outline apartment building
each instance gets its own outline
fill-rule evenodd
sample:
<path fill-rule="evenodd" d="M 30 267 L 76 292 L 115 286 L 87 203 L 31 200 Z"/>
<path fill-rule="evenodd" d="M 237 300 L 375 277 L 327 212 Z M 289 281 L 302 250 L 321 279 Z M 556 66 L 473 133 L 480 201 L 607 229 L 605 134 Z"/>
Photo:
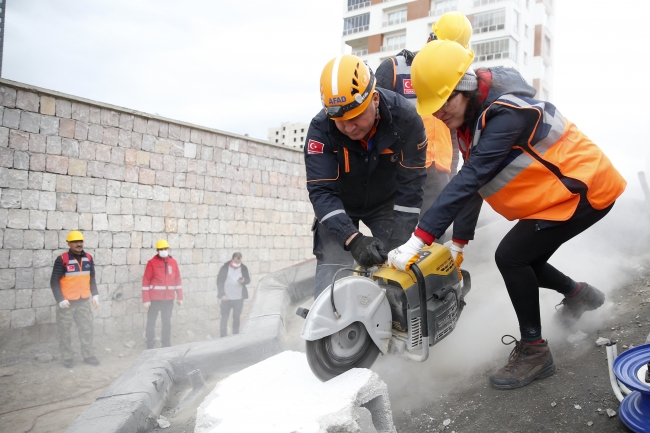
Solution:
<path fill-rule="evenodd" d="M 294 148 L 299 149 L 303 148 L 309 124 L 305 123 L 295 123 L 283 122 L 279 128 L 268 128 L 268 141 L 272 143 Z"/>
<path fill-rule="evenodd" d="M 528 82 L 537 89 L 537 95 L 540 99 L 551 100 L 553 85 L 553 37 L 554 23 L 553 0 L 344 0 L 342 43 L 343 52 L 354 54 L 362 58 L 374 71 L 384 59 L 395 55 L 404 48 L 416 52 L 425 44 L 434 22 L 443 14 L 450 11 L 460 11 L 468 17 L 473 27 L 473 35 L 470 48 L 476 53 L 473 68 L 503 66 L 516 68 Z"/>

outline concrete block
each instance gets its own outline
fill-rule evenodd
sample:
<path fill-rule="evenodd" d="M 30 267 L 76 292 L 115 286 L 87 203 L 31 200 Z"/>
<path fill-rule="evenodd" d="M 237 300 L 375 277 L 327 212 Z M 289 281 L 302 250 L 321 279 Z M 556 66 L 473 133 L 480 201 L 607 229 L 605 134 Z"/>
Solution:
<path fill-rule="evenodd" d="M 10 251 L 9 268 L 23 268 L 32 266 L 32 260 L 33 252 L 30 250 L 17 250 L 15 249 Z"/>
<path fill-rule="evenodd" d="M 22 191 L 21 209 L 35 210 L 39 209 L 40 192 L 35 190 L 26 189 Z"/>
<path fill-rule="evenodd" d="M 55 194 L 57 197 L 56 210 L 66 212 L 76 212 L 77 208 L 77 194 L 59 193 Z"/>
<path fill-rule="evenodd" d="M 74 159 L 72 158 L 68 160 L 68 175 L 72 176 L 76 176 L 85 177 L 87 172 L 87 167 L 88 163 L 86 160 Z M 82 182 L 87 184 L 88 180 L 87 179 L 83 179 Z M 73 180 L 73 187 L 74 185 L 74 178 Z"/>
<path fill-rule="evenodd" d="M 26 289 L 18 290 L 20 288 L 16 287 L 16 309 L 22 309 L 31 308 L 31 301 L 32 291 L 30 285 L 30 289 Z"/>
<path fill-rule="evenodd" d="M 42 115 L 40 122 L 40 133 L 44 135 L 57 135 L 59 132 L 59 120 L 57 117 Z M 31 131 L 34 132 L 39 132 L 37 131 Z"/>
<path fill-rule="evenodd" d="M 16 103 L 17 94 L 16 89 L 9 87 L 4 86 L 0 86 L 0 105 L 5 107 L 14 108 Z"/>
<path fill-rule="evenodd" d="M 45 171 L 46 165 L 46 155 L 42 154 L 36 154 L 32 153 L 29 162 L 29 168 L 32 172 L 30 174 L 30 178 L 33 172 L 40 172 Z M 40 190 L 40 185 L 39 188 Z"/>
<path fill-rule="evenodd" d="M 80 143 L 79 156 L 80 159 L 88 160 L 92 161 L 96 159 L 96 145 L 88 141 L 83 141 Z"/>
<path fill-rule="evenodd" d="M 131 147 L 132 139 L 132 132 L 121 129 L 120 129 L 118 133 L 118 146 L 122 147 L 123 148 L 129 148 Z"/>
<path fill-rule="evenodd" d="M 197 145 L 195 143 L 187 142 L 185 143 L 184 144 L 184 149 L 183 156 L 186 158 L 195 158 L 196 156 Z"/>
<path fill-rule="evenodd" d="M 56 116 L 62 118 L 70 119 L 71 118 L 82 120 L 83 116 L 83 107 L 88 107 L 83 104 L 62 99 L 56 99 Z M 76 106 L 73 111 L 73 104 L 76 104 Z M 84 121 L 87 121 L 87 115 L 86 115 Z M 47 112 L 42 114 L 48 114 Z"/>
<path fill-rule="evenodd" d="M 31 210 L 29 218 L 29 229 L 36 230 L 45 230 L 47 221 L 47 212 L 42 210 Z"/>
<path fill-rule="evenodd" d="M 103 144 L 97 144 L 95 147 L 95 158 L 97 161 L 106 162 L 110 162 L 111 160 L 111 146 L 110 146 Z"/>
<path fill-rule="evenodd" d="M 90 213 L 83 213 L 79 215 L 78 223 L 79 227 L 79 230 L 92 230 L 93 226 L 92 227 L 93 215 Z"/>
<path fill-rule="evenodd" d="M 166 171 L 159 171 L 155 173 L 155 183 L 159 185 L 169 187 L 173 186 L 174 182 L 174 174 L 170 172 Z"/>
<path fill-rule="evenodd" d="M 162 138 L 167 138 L 168 136 L 168 134 L 169 124 L 164 122 L 160 122 L 160 128 L 159 126 L 158 136 Z"/>
<path fill-rule="evenodd" d="M 42 135 L 38 134 L 30 134 L 28 143 L 29 151 L 37 153 L 46 153 L 46 137 Z"/>
<path fill-rule="evenodd" d="M 30 170 L 30 158 L 28 152 L 18 151 L 14 151 L 14 155 L 13 168 L 21 170 Z"/>
<path fill-rule="evenodd" d="M 106 200 L 106 213 L 110 215 L 115 215 L 120 214 L 120 212 L 121 202 L 119 198 L 115 197 L 107 197 Z"/>
<path fill-rule="evenodd" d="M 101 111 L 101 124 L 105 126 L 109 126 L 118 127 L 119 125 L 119 113 L 113 110 L 102 108 Z"/>
<path fill-rule="evenodd" d="M 34 251 L 32 263 L 34 268 L 38 268 L 51 266 L 53 263 L 52 257 L 52 253 L 50 250 L 46 250 L 41 247 L 41 249 Z M 44 240 L 44 233 L 40 232 L 43 236 Z"/>
<path fill-rule="evenodd" d="M 0 209 L 0 228 L 5 228 L 7 227 L 8 213 L 8 209 Z"/>
<path fill-rule="evenodd" d="M 157 120 L 151 119 L 150 118 L 147 122 L 147 128 L 146 133 L 149 135 L 154 136 L 158 136 L 158 135 L 160 124 Z"/>
<path fill-rule="evenodd" d="M 35 316 L 36 324 L 38 325 L 42 325 L 52 323 L 51 318 L 50 307 L 38 307 L 40 308 L 35 308 Z"/>
<path fill-rule="evenodd" d="M 96 161 L 89 161 L 87 167 L 87 176 L 90 177 L 99 178 L 103 178 L 104 176 L 105 163 L 100 162 Z"/>
<path fill-rule="evenodd" d="M 56 305 L 54 297 L 51 289 L 45 289 L 37 288 L 32 291 L 32 307 L 44 307 L 49 306 Z"/>
<path fill-rule="evenodd" d="M 16 289 L 32 289 L 34 286 L 34 269 L 26 267 L 21 267 L 16 269 Z M 25 301 L 25 305 L 22 307 L 17 305 L 16 309 L 17 308 L 26 308 L 31 307 L 31 291 L 29 297 L 29 301 Z"/>
<path fill-rule="evenodd" d="M 71 138 L 69 139 L 75 138 L 75 121 L 68 119 L 59 119 L 59 135 L 66 138 Z M 81 139 L 86 140 L 86 136 Z"/>
<path fill-rule="evenodd" d="M 88 134 L 88 140 L 97 143 L 102 143 L 103 141 L 104 128 L 100 125 L 96 124 L 91 124 L 89 125 Z"/>
<path fill-rule="evenodd" d="M 56 155 L 61 155 L 62 151 L 62 141 L 61 137 L 57 136 L 46 136 L 46 153 Z"/>
<path fill-rule="evenodd" d="M 13 310 L 11 313 L 11 328 L 21 328 L 35 325 L 35 310 L 30 308 L 28 309 Z"/>
<path fill-rule="evenodd" d="M 145 134 L 143 134 L 142 139 L 141 145 L 141 149 L 144 151 L 153 152 L 155 151 L 155 144 L 157 140 L 157 138 L 151 135 Z"/>
<path fill-rule="evenodd" d="M 154 151 L 159 154 L 164 154 L 166 155 L 170 153 L 171 143 L 166 139 L 158 139 L 155 144 Z"/>
<path fill-rule="evenodd" d="M 10 327 L 11 313 L 9 310 L 0 310 L 0 329 L 9 329 Z"/>
<path fill-rule="evenodd" d="M 29 176 L 28 172 L 23 170 L 19 170 L 7 169 L 3 174 L 4 179 L 2 183 L 6 188 L 19 189 L 27 189 Z"/>
<path fill-rule="evenodd" d="M 105 129 L 104 127 L 103 139 L 103 143 L 107 145 L 114 146 L 118 146 L 119 131 L 117 128 L 113 128 L 107 127 Z"/>
<path fill-rule="evenodd" d="M 125 164 L 129 166 L 135 166 L 137 162 L 137 153 L 138 151 L 134 149 L 125 149 Z"/>
<path fill-rule="evenodd" d="M 5 127 L 0 127 L 0 147 L 8 147 L 9 143 L 9 129 Z"/>
<path fill-rule="evenodd" d="M 377 374 L 367 369 L 353 369 L 325 383 L 320 382 L 312 373 L 308 366 L 305 353 L 286 351 L 236 373 L 221 381 L 198 408 L 194 433 L 211 433 L 253 431 L 266 431 L 271 424 L 276 431 L 325 432 L 350 432 L 373 431 L 384 433 L 395 433 L 387 388 Z"/>
<path fill-rule="evenodd" d="M 78 140 L 88 140 L 89 124 L 84 122 L 78 121 L 76 121 L 74 128 L 74 134 L 73 138 L 77 139 Z"/>
<path fill-rule="evenodd" d="M 45 231 L 45 249 L 50 250 L 54 250 L 62 247 L 59 242 L 59 234 L 56 232 Z"/>
<path fill-rule="evenodd" d="M 43 181 L 43 177 L 44 173 L 32 171 L 30 171 L 29 175 L 28 184 L 28 188 L 32 190 L 40 190 L 42 189 Z M 37 155 L 32 155 L 32 161 L 34 158 Z M 44 161 L 43 164 L 44 166 Z"/>
<path fill-rule="evenodd" d="M 13 129 L 18 129 L 20 124 L 20 118 L 21 112 L 20 110 L 12 109 L 5 108 L 3 115 L 2 124 L 5 127 Z"/>
<path fill-rule="evenodd" d="M 7 227 L 15 229 L 27 229 L 29 225 L 29 210 L 17 209 L 9 209 L 8 212 Z"/>
<path fill-rule="evenodd" d="M 134 124 L 134 116 L 130 114 L 126 113 L 120 113 L 119 116 L 119 127 L 120 129 L 129 131 L 133 130 Z"/>
<path fill-rule="evenodd" d="M 93 214 L 93 230 L 98 231 L 104 230 L 108 230 L 108 218 L 106 214 Z"/>
<path fill-rule="evenodd" d="M 4 248 L 11 250 L 21 250 L 23 247 L 23 238 L 24 240 L 23 230 L 15 229 L 6 229 L 4 232 Z"/>
<path fill-rule="evenodd" d="M 4 290 L 13 289 L 16 284 L 16 269 L 0 269 L 0 310 L 13 310 L 16 301 L 13 292 L 14 291 L 8 292 Z M 11 296 L 6 293 L 12 293 L 14 297 L 14 305 L 8 305 L 11 301 Z"/>
<path fill-rule="evenodd" d="M 99 248 L 112 248 L 113 244 L 113 236 L 111 232 L 101 232 L 98 234 L 99 238 Z"/>
<path fill-rule="evenodd" d="M 89 109 L 89 123 L 93 124 L 100 124 L 101 122 L 101 108 L 99 107 L 90 106 Z"/>
<path fill-rule="evenodd" d="M 20 199 L 21 195 L 20 190 L 14 189 L 2 189 L 2 195 L 0 198 L 0 207 L 7 209 L 20 209 Z"/>
<path fill-rule="evenodd" d="M 135 150 L 140 150 L 141 148 L 142 140 L 142 136 L 143 134 L 135 132 L 132 132 L 131 146 L 130 147 Z"/>
<path fill-rule="evenodd" d="M 62 221 L 62 229 L 66 231 L 74 230 L 78 230 L 79 228 L 78 224 L 79 214 L 75 212 L 63 212 Z"/>
<path fill-rule="evenodd" d="M 15 290 L 2 290 L 0 293 L 0 310 L 11 310 L 15 309 L 16 301 L 16 297 Z M 0 284 L 2 284 L 2 274 L 4 270 L 0 270 Z M 13 283 L 11 287 L 13 289 Z"/>
<path fill-rule="evenodd" d="M 123 165 L 111 164 L 106 164 L 104 168 L 104 178 L 113 180 L 124 181 L 125 179 L 125 168 Z"/>
<path fill-rule="evenodd" d="M 71 184 L 72 180 L 70 176 L 58 175 L 57 174 L 56 181 L 56 192 L 60 192 L 67 193 L 71 192 Z"/>
<path fill-rule="evenodd" d="M 66 157 L 55 155 L 48 155 L 46 161 L 46 171 L 53 173 L 60 174 L 67 174 L 68 168 L 68 163 L 69 159 Z"/>
<path fill-rule="evenodd" d="M 149 167 L 153 170 L 160 171 L 164 169 L 163 166 L 163 157 L 167 155 L 164 155 L 155 153 L 150 155 Z"/>
<path fill-rule="evenodd" d="M 135 226 L 134 225 L 134 216 L 132 215 L 122 215 L 122 230 L 125 231 L 133 231 Z"/>
<path fill-rule="evenodd" d="M 25 111 L 21 112 L 19 128 L 20 130 L 32 133 L 39 133 L 39 128 L 41 121 L 41 117 L 39 114 Z"/>
<path fill-rule="evenodd" d="M 11 168 L 13 167 L 14 157 L 14 149 L 0 148 L 0 168 Z"/>
<path fill-rule="evenodd" d="M 141 184 L 151 185 L 155 184 L 156 178 L 156 172 L 153 170 L 145 168 L 140 168 L 138 182 Z"/>
<path fill-rule="evenodd" d="M 139 117 L 134 117 L 133 131 L 140 133 L 146 133 L 147 129 L 147 120 L 143 118 Z"/>
<path fill-rule="evenodd" d="M 53 115 L 52 116 L 56 114 L 56 101 L 53 97 L 45 95 L 40 95 L 40 113 L 47 115 Z"/>
<path fill-rule="evenodd" d="M 169 152 L 169 155 L 177 157 L 182 157 L 184 152 L 184 141 L 180 141 L 174 140 L 169 144 L 171 144 Z"/>
<path fill-rule="evenodd" d="M 19 89 L 17 92 L 16 104 L 16 108 L 28 111 L 35 112 L 35 113 L 39 111 L 39 107 L 40 99 L 38 95 L 34 93 Z"/>
<path fill-rule="evenodd" d="M 25 151 L 29 150 L 29 142 L 30 134 L 26 132 L 12 129 L 9 133 L 9 148 L 16 149 L 16 150 Z"/>
<path fill-rule="evenodd" d="M 47 219 L 47 230 L 62 230 L 63 226 L 63 213 L 56 211 L 49 211 Z"/>
<path fill-rule="evenodd" d="M 43 173 L 43 182 L 41 188 L 44 191 L 54 192 L 56 190 L 57 178 L 56 174 L 50 173 Z"/>
<path fill-rule="evenodd" d="M 79 141 L 69 138 L 61 138 L 61 154 L 68 157 L 73 158 L 79 158 Z"/>
<path fill-rule="evenodd" d="M 136 215 L 135 218 L 135 230 L 138 231 L 148 232 L 151 231 L 151 217 L 142 215 Z"/>

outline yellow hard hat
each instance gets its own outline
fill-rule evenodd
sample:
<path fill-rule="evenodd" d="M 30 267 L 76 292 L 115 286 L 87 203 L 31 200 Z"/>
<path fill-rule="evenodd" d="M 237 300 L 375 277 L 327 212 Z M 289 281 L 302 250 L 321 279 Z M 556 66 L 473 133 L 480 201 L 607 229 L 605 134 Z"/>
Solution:
<path fill-rule="evenodd" d="M 467 17 L 460 12 L 456 11 L 444 13 L 439 20 L 432 24 L 432 31 L 438 40 L 445 40 L 454 41 L 460 44 L 466 48 L 469 48 L 469 42 L 472 35 L 472 26 Z"/>
<path fill-rule="evenodd" d="M 169 245 L 167 241 L 163 239 L 161 239 L 157 241 L 156 245 L 156 249 L 164 249 L 169 248 Z"/>
<path fill-rule="evenodd" d="M 84 236 L 83 235 L 80 231 L 75 230 L 70 232 L 69 233 L 67 237 L 66 242 L 82 241 L 84 240 Z"/>
<path fill-rule="evenodd" d="M 375 78 L 373 73 L 359 57 L 352 55 L 342 55 L 329 61 L 324 68 L 321 75 L 320 84 L 321 101 L 327 115 L 334 120 L 348 120 L 361 114 L 368 106 L 375 88 Z"/>
<path fill-rule="evenodd" d="M 425 45 L 415 57 L 412 63 L 411 73 L 412 85 L 417 97 L 416 110 L 421 115 L 429 115 L 438 111 L 445 103 L 472 63 L 474 56 L 474 52 L 465 48 L 456 42 L 440 40 L 435 40 Z"/>

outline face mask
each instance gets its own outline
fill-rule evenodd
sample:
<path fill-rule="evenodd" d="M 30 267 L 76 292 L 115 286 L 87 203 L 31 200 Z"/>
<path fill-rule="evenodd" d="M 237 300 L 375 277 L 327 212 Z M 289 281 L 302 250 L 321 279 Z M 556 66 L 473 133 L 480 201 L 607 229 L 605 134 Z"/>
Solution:
<path fill-rule="evenodd" d="M 167 258 L 169 254 L 169 251 L 167 250 L 161 250 L 163 251 L 159 251 L 158 253 L 161 258 Z"/>
<path fill-rule="evenodd" d="M 240 267 L 241 265 L 241 263 L 235 263 L 231 261 L 231 267 L 236 268 Z"/>

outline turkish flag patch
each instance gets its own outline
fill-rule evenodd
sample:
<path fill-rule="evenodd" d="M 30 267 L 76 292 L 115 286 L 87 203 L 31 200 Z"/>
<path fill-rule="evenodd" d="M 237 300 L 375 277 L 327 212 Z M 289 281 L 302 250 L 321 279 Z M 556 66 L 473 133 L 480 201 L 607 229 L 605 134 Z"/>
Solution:
<path fill-rule="evenodd" d="M 68 265 L 67 267 L 67 271 L 70 272 L 76 271 L 75 270 L 75 266 L 73 265 Z"/>
<path fill-rule="evenodd" d="M 412 86 L 411 80 L 410 78 L 408 79 L 404 78 L 406 79 L 403 79 L 403 91 L 405 95 L 408 94 L 415 94 L 415 92 Z"/>
<path fill-rule="evenodd" d="M 308 143 L 308 153 L 311 154 L 322 154 L 323 152 L 324 144 L 320 142 L 313 140 L 310 139 Z"/>

